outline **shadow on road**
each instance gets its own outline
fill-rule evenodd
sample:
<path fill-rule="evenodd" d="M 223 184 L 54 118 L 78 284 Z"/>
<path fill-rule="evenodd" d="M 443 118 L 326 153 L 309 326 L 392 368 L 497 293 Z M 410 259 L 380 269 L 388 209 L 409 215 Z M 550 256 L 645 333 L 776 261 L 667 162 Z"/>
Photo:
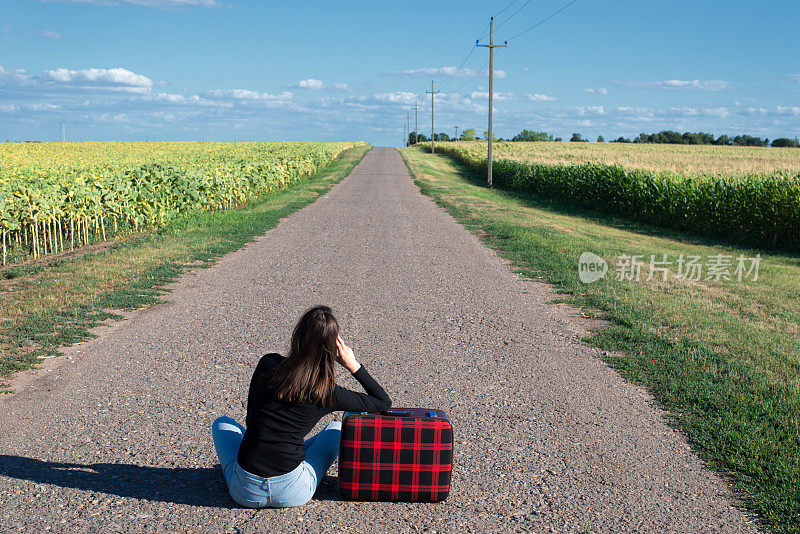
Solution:
<path fill-rule="evenodd" d="M 43 461 L 36 459 L 10 455 L 0 455 L 0 475 L 40 483 L 154 501 L 221 508 L 240 508 L 228 495 L 220 466 L 209 468 L 170 468 L 108 463 L 81 464 Z"/>
<path fill-rule="evenodd" d="M 329 475 L 325 475 L 319 485 L 313 499 L 321 501 L 342 501 L 346 500 L 340 496 L 338 486 L 338 477 L 334 477 Z"/>
<path fill-rule="evenodd" d="M 152 501 L 229 509 L 240 508 L 228 494 L 220 465 L 210 468 L 170 468 L 108 463 L 82 464 L 44 461 L 36 459 L 10 455 L 0 455 L 0 475 L 40 483 Z M 315 495 L 314 500 L 338 501 L 342 500 L 339 495 L 337 478 L 326 475 L 321 482 Z"/>

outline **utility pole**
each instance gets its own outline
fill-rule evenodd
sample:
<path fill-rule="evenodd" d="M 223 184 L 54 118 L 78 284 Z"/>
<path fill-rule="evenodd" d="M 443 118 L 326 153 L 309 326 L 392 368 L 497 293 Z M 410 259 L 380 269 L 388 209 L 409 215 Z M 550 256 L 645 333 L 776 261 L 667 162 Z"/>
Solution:
<path fill-rule="evenodd" d="M 415 110 L 415 144 L 418 144 L 418 111 L 419 107 L 417 102 L 415 100 L 415 105 L 413 109 Z"/>
<path fill-rule="evenodd" d="M 455 130 L 455 136 L 454 140 L 457 140 L 458 138 L 458 126 L 454 126 Z"/>
<path fill-rule="evenodd" d="M 411 112 L 407 111 L 407 120 L 406 129 L 407 135 L 406 140 L 404 146 L 408 146 L 409 145 L 410 135 L 410 113 Z"/>
<path fill-rule="evenodd" d="M 66 140 L 66 134 L 65 125 L 65 121 L 60 121 L 61 135 L 61 142 L 65 142 Z"/>
<path fill-rule="evenodd" d="M 478 40 L 476 40 L 476 46 L 489 48 L 489 99 L 488 122 L 488 141 L 487 164 L 487 184 L 490 189 L 492 186 L 492 149 L 493 141 L 492 124 L 493 102 L 493 52 L 494 48 L 503 47 L 507 47 L 507 41 L 502 45 L 495 45 L 493 39 L 493 28 L 494 30 L 493 16 L 490 19 L 490 45 L 480 45 Z"/>
<path fill-rule="evenodd" d="M 434 127 L 434 95 L 440 91 L 434 91 L 434 82 L 432 79 L 431 86 L 431 91 L 425 91 L 431 94 L 431 134 L 432 132 L 431 139 L 431 154 L 435 153 L 434 138 L 435 138 Z"/>

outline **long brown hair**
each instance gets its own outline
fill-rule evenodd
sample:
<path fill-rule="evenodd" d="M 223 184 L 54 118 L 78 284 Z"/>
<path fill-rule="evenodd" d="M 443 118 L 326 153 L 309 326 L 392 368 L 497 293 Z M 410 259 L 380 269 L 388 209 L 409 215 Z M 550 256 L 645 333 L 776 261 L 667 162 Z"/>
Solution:
<path fill-rule="evenodd" d="M 332 403 L 335 385 L 334 363 L 338 353 L 337 340 L 339 333 L 339 325 L 329 306 L 317 306 L 305 311 L 295 327 L 292 335 L 290 350 L 287 359 L 276 367 L 263 381 L 264 385 L 273 391 L 280 400 L 296 403 L 315 402 L 327 407 Z"/>

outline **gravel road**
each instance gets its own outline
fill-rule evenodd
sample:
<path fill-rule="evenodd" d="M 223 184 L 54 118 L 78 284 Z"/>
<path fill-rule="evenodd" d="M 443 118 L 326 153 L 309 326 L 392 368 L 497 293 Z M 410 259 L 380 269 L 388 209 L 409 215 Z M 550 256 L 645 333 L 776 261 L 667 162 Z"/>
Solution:
<path fill-rule="evenodd" d="M 128 314 L 128 319 L 97 330 L 101 337 L 63 350 L 64 355 L 16 379 L 17 394 L 0 398 L 0 531 L 33 531 L 363 532 L 426 531 L 643 532 L 757 532 L 752 519 L 733 505 L 731 491 L 723 480 L 703 468 L 680 434 L 669 427 L 645 390 L 626 383 L 598 359 L 598 351 L 576 340 L 587 328 L 569 307 L 547 303 L 554 295 L 549 287 L 513 274 L 505 262 L 416 189 L 396 149 L 373 149 L 349 176 L 318 201 L 296 213 L 246 247 L 222 258 L 216 266 L 185 274 L 163 304 Z M 451 414 L 456 436 L 452 495 L 440 504 L 353 503 L 338 500 L 335 465 L 311 502 L 301 508 L 252 510 L 237 507 L 227 494 L 211 441 L 210 423 L 222 414 L 244 421 L 248 381 L 260 355 L 272 351 L 286 352 L 291 328 L 304 309 L 319 303 L 330 304 L 339 319 L 344 339 L 391 395 L 396 404 L 442 408 Z M 341 372 L 340 383 L 356 388 L 352 379 Z"/>

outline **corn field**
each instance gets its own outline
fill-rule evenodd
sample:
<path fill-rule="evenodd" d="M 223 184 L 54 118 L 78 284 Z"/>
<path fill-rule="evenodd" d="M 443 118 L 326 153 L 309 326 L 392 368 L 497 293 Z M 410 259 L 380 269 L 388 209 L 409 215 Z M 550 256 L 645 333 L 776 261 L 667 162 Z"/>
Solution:
<path fill-rule="evenodd" d="M 800 174 L 800 150 L 795 148 L 688 145 L 613 143 L 545 142 L 503 142 L 493 143 L 494 158 L 515 161 L 570 165 L 588 163 L 600 163 L 610 165 L 617 165 L 629 170 L 647 170 L 655 172 L 669 172 L 682 175 L 725 176 L 743 176 L 757 174 L 770 174 L 777 171 L 789 171 Z M 458 148 L 476 156 L 486 155 L 486 142 L 458 142 Z"/>
<path fill-rule="evenodd" d="M 565 202 L 574 206 L 623 216 L 630 219 L 700 235 L 718 237 L 748 244 L 788 250 L 800 250 L 800 170 L 776 168 L 757 173 L 723 173 L 711 171 L 709 164 L 704 172 L 688 173 L 643 169 L 611 163 L 588 161 L 571 163 L 539 161 L 538 152 L 541 145 L 554 145 L 550 150 L 577 143 L 508 143 L 519 146 L 506 149 L 516 151 L 516 159 L 506 159 L 502 148 L 497 151 L 493 166 L 493 182 L 497 187 L 528 192 Z M 437 143 L 437 151 L 454 157 L 483 175 L 486 171 L 485 143 Z M 789 151 L 796 159 L 800 153 L 797 149 L 762 148 L 761 150 Z M 524 152 L 528 154 L 525 160 L 519 155 Z M 709 147 L 699 147 L 700 153 Z M 711 147 L 735 149 L 739 147 Z M 670 147 L 658 147 L 663 151 Z"/>
<path fill-rule="evenodd" d="M 190 143 L 6 143 L 0 146 L 0 229 L 2 233 L 2 264 L 38 258 L 113 237 L 164 225 L 179 214 L 232 208 L 270 191 L 285 187 L 306 175 L 315 173 L 332 162 L 339 154 L 358 143 Z"/>

